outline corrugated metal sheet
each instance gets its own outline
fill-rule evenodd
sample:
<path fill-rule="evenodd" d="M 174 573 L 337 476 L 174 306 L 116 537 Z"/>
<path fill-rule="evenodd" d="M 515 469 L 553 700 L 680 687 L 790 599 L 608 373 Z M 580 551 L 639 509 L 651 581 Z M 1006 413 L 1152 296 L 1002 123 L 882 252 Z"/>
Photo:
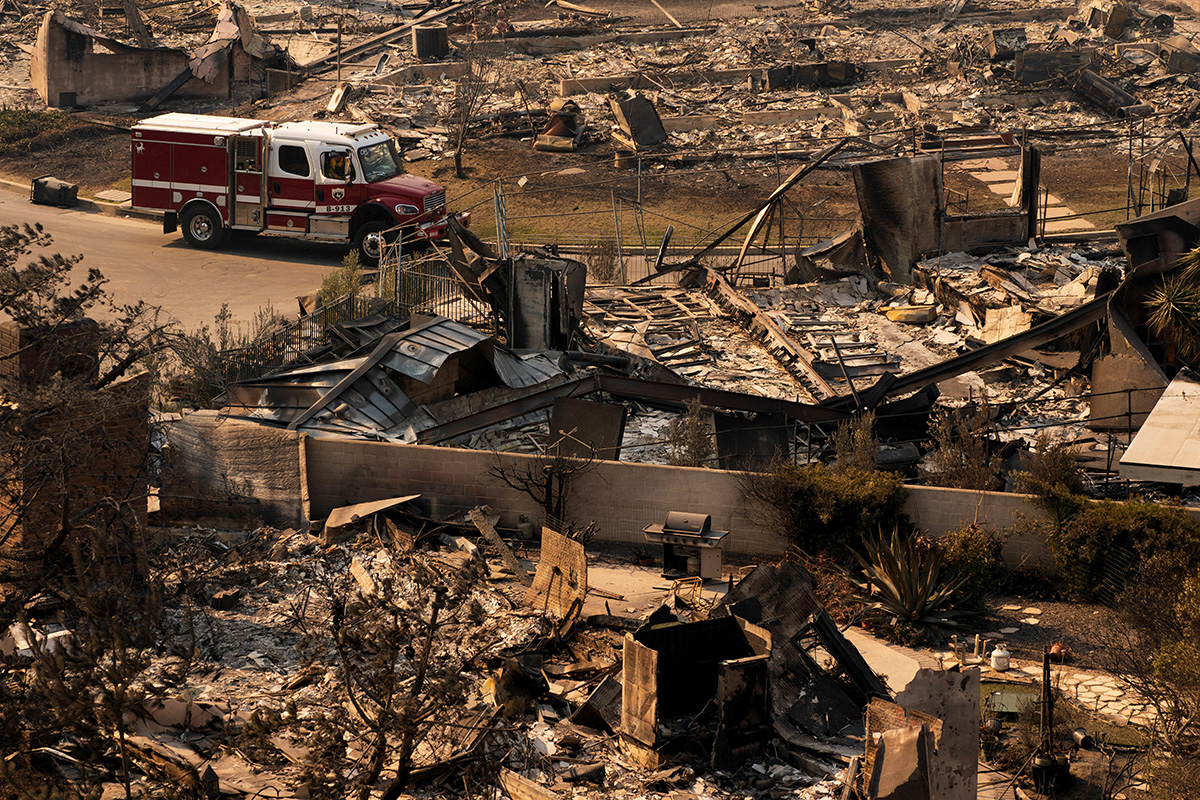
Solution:
<path fill-rule="evenodd" d="M 281 372 L 276 372 L 269 376 L 249 381 L 245 381 L 238 385 L 272 384 L 282 382 L 293 382 L 307 378 L 318 380 L 323 376 L 333 373 L 349 373 L 368 362 L 369 356 L 360 357 L 296 368 Z"/>
<path fill-rule="evenodd" d="M 484 334 L 447 318 L 436 318 L 424 326 L 383 336 L 369 356 L 298 368 L 234 386 L 227 392 L 227 407 L 231 414 L 281 423 L 305 431 L 367 436 L 394 441 L 412 441 L 415 433 L 437 424 L 424 409 L 416 407 L 397 381 L 401 375 L 431 385 L 448 359 L 472 349 L 492 365 L 501 383 L 513 388 L 537 385 L 563 373 L 552 360 L 539 353 L 520 358 Z"/>
<path fill-rule="evenodd" d="M 321 398 L 309 408 L 307 413 L 294 418 L 291 426 L 299 428 L 314 420 L 320 420 L 326 423 L 333 419 L 343 420 L 370 431 L 386 431 L 403 424 L 416 411 L 416 407 L 399 386 L 380 365 L 374 365 L 349 383 L 344 382 Z"/>
<path fill-rule="evenodd" d="M 463 352 L 481 343 L 490 341 L 490 337 L 464 325 L 445 318 L 439 318 L 429 324 L 415 330 L 391 334 L 381 341 L 380 348 L 387 347 L 379 361 L 389 368 L 425 383 L 431 383 L 437 371 L 450 356 Z"/>
<path fill-rule="evenodd" d="M 563 374 L 556 363 L 544 355 L 539 353 L 529 355 L 522 358 L 505 349 L 496 347 L 492 363 L 502 382 L 512 388 L 520 388 L 539 384 Z"/>

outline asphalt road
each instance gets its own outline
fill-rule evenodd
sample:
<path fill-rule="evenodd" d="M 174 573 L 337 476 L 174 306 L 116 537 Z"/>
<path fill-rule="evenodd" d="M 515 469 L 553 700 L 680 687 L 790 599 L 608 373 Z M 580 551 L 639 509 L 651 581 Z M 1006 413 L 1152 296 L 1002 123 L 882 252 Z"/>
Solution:
<path fill-rule="evenodd" d="M 161 307 L 168 316 L 177 320 L 189 331 L 211 322 L 223 303 L 228 303 L 235 320 L 246 323 L 268 302 L 287 316 L 294 316 L 298 309 L 295 297 L 317 290 L 324 276 L 338 267 L 348 247 L 267 236 L 230 236 L 219 251 L 194 250 L 185 244 L 180 233 L 163 235 L 160 223 L 105 215 L 101 212 L 32 205 L 26 196 L 4 186 L 0 191 L 0 225 L 40 222 L 55 240 L 49 252 L 84 255 L 80 268 L 97 267 L 109 281 L 108 289 L 118 303 L 132 303 L 142 300 Z"/>

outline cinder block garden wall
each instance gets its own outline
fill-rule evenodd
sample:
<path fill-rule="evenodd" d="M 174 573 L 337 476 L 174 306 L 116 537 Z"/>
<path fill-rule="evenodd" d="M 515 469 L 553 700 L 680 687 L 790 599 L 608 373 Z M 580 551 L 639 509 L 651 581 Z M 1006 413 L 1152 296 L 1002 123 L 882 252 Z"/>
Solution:
<path fill-rule="evenodd" d="M 467 509 L 484 502 L 502 515 L 502 525 L 515 525 L 521 513 L 540 521 L 539 510 L 525 495 L 508 488 L 487 473 L 499 462 L 513 468 L 532 461 L 534 457 L 449 448 L 364 442 L 359 440 L 304 437 L 304 454 L 311 519 L 321 519 L 337 506 L 413 493 L 422 493 L 442 513 Z M 737 553 L 775 555 L 786 550 L 787 539 L 757 523 L 754 504 L 744 496 L 736 472 L 717 470 L 605 461 L 575 478 L 569 507 L 576 520 L 597 522 L 600 540 L 643 543 L 642 527 L 663 521 L 667 512 L 675 510 L 712 514 L 714 528 L 730 530 L 726 549 Z M 910 486 L 906 512 L 918 526 L 933 535 L 942 535 L 974 520 L 996 530 L 1012 525 L 1018 512 L 1037 517 L 1041 513 L 1025 495 Z M 1010 564 L 1032 563 L 1052 568 L 1053 560 L 1039 538 L 1022 537 L 1006 540 L 1003 553 Z"/>
<path fill-rule="evenodd" d="M 217 412 L 205 410 L 162 421 L 167 440 L 166 459 L 161 478 L 160 505 L 163 520 L 167 522 L 186 520 L 215 525 L 249 525 L 264 523 L 279 527 L 302 527 L 308 519 L 303 516 L 303 489 L 300 435 L 293 431 L 223 416 Z"/>
<path fill-rule="evenodd" d="M 420 492 L 439 514 L 468 509 L 485 502 L 502 516 L 501 525 L 515 525 L 521 513 L 540 523 L 540 509 L 525 495 L 509 488 L 487 472 L 499 463 L 517 469 L 536 460 L 531 456 L 449 448 L 368 442 L 305 436 L 303 445 L 311 519 L 321 519 L 336 506 Z M 786 549 L 786 539 L 755 524 L 750 503 L 744 496 L 733 472 L 623 462 L 603 461 L 572 479 L 569 514 L 580 522 L 596 521 L 601 540 L 644 543 L 643 526 L 662 522 L 669 510 L 711 513 L 714 528 L 730 531 L 726 548 L 733 552 L 776 554 Z"/>
<path fill-rule="evenodd" d="M 1002 541 L 1002 554 L 1007 565 L 1013 568 L 1025 567 L 1055 570 L 1053 556 L 1042 539 L 1031 533 L 1021 534 L 1006 530 L 1019 521 L 1022 515 L 1033 520 L 1046 520 L 1045 514 L 1034 502 L 1032 496 L 1022 494 L 909 485 L 905 512 L 916 527 L 935 536 L 941 536 L 962 526 L 973 522 L 996 532 L 1005 531 Z"/>
<path fill-rule="evenodd" d="M 540 524 L 540 510 L 527 496 L 509 488 L 488 473 L 499 463 L 513 468 L 534 461 L 532 456 L 302 435 L 201 411 L 167 426 L 169 465 L 164 475 L 164 510 L 173 505 L 176 518 L 205 512 L 168 498 L 173 494 L 198 501 L 215 498 L 209 515 L 226 515 L 232 492 L 251 505 L 269 508 L 278 524 L 303 524 L 307 520 L 320 520 L 338 506 L 417 493 L 435 516 L 488 504 L 501 514 L 503 526 L 515 526 L 522 514 Z M 736 472 L 622 462 L 597 462 L 593 469 L 575 477 L 569 513 L 579 522 L 596 521 L 601 540 L 642 543 L 644 525 L 662 522 L 670 510 L 711 513 L 714 528 L 729 530 L 728 551 L 769 557 L 784 552 L 788 543 L 784 537 L 758 524 L 755 504 L 744 496 Z M 1027 495 L 909 485 L 906 512 L 918 527 L 937 537 L 974 521 L 998 532 L 1009 528 L 1023 515 L 1035 518 L 1043 514 Z M 1003 550 L 1008 565 L 1053 568 L 1053 558 L 1039 537 L 1006 533 Z"/>

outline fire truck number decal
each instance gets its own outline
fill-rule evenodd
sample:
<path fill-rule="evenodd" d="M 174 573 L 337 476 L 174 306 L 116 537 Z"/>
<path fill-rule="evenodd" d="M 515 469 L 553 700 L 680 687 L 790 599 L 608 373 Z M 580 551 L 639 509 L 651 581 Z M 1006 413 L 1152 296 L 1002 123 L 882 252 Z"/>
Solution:
<path fill-rule="evenodd" d="M 331 205 L 329 206 L 317 206 L 316 213 L 333 214 L 351 214 L 353 210 L 353 205 Z"/>

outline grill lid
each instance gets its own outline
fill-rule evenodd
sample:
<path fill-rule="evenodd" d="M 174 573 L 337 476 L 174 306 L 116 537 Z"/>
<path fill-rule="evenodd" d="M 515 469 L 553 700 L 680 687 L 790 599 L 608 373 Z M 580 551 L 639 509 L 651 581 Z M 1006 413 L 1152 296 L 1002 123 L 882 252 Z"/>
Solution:
<path fill-rule="evenodd" d="M 711 528 L 711 515 L 698 513 L 672 511 L 667 514 L 663 529 L 663 533 L 701 536 L 709 532 Z"/>

